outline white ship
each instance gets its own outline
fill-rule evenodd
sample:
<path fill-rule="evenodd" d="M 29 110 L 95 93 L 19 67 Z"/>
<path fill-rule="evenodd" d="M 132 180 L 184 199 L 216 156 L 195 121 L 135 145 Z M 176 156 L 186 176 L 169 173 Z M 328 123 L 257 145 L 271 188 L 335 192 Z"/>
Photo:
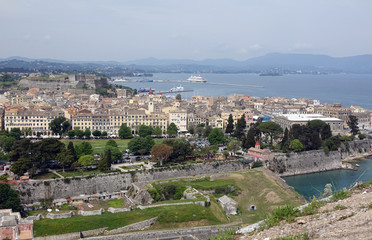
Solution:
<path fill-rule="evenodd" d="M 169 92 L 177 92 L 184 91 L 184 87 L 180 86 L 178 87 L 174 87 L 169 90 Z"/>
<path fill-rule="evenodd" d="M 206 83 L 207 81 L 207 80 L 199 75 L 200 76 L 196 76 L 192 75 L 193 76 L 190 76 L 187 80 L 191 82 Z"/>

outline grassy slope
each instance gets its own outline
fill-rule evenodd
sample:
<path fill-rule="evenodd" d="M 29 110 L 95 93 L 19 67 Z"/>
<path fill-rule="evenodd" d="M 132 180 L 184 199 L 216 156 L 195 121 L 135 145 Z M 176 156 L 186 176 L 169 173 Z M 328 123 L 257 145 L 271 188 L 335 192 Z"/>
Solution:
<path fill-rule="evenodd" d="M 195 205 L 174 206 L 160 207 L 114 214 L 106 213 L 100 216 L 75 216 L 69 219 L 59 219 L 57 220 L 45 219 L 34 222 L 35 236 L 41 236 L 67 233 L 107 227 L 113 229 L 157 216 L 159 216 L 158 222 L 151 229 L 161 229 L 183 227 L 191 227 L 203 225 L 220 224 L 228 223 L 227 219 L 225 214 L 215 200 L 211 197 L 212 202 L 210 207 L 202 207 Z M 236 216 L 230 216 L 232 224 L 250 224 L 258 221 L 264 219 L 267 214 L 276 207 L 286 204 L 292 204 L 296 206 L 300 204 L 298 200 L 280 186 L 272 179 L 259 170 L 249 170 L 247 171 L 233 173 L 226 177 L 209 180 L 207 179 L 188 182 L 184 181 L 172 182 L 168 184 L 192 186 L 198 189 L 211 189 L 217 186 L 235 185 L 240 189 L 241 193 L 233 198 L 238 202 L 240 214 Z M 248 211 L 249 205 L 257 205 L 257 211 Z"/>
<path fill-rule="evenodd" d="M 192 221 L 207 220 L 206 224 L 217 224 L 221 222 L 213 215 L 210 208 L 206 208 L 196 205 L 186 205 L 184 206 L 172 206 L 152 208 L 141 210 L 137 209 L 133 211 L 113 214 L 107 212 L 102 215 L 92 216 L 76 216 L 66 219 L 55 219 L 57 220 L 45 219 L 39 220 L 34 222 L 34 233 L 35 237 L 40 236 L 52 235 L 89 230 L 105 227 L 109 229 L 114 229 L 158 216 L 157 223 L 158 227 L 166 228 L 169 224 L 174 223 L 188 222 Z"/>

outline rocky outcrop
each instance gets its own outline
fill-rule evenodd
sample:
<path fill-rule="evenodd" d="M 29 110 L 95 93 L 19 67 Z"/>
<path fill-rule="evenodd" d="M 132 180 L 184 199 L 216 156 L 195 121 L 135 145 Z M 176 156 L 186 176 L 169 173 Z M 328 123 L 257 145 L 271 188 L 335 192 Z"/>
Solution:
<path fill-rule="evenodd" d="M 371 186 L 365 189 L 355 189 L 350 198 L 327 203 L 327 204 L 319 209 L 317 214 L 299 217 L 292 223 L 286 223 L 284 220 L 280 225 L 242 237 L 239 239 L 272 239 L 283 238 L 289 236 L 297 236 L 305 234 L 307 235 L 309 239 L 328 239 L 332 240 L 347 239 L 371 239 L 372 209 L 371 211 L 372 188 Z"/>

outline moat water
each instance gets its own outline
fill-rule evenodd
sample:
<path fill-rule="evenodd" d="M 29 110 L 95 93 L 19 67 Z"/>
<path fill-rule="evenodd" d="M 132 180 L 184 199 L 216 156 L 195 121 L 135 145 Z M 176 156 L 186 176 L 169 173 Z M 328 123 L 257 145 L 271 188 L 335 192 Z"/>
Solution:
<path fill-rule="evenodd" d="M 308 200 L 312 198 L 313 196 L 318 197 L 323 194 L 325 185 L 329 183 L 332 184 L 332 191 L 338 191 L 344 188 L 348 188 L 358 181 L 367 181 L 372 179 L 372 157 L 360 160 L 353 162 L 353 164 L 359 164 L 359 167 L 357 171 L 347 170 L 335 170 L 323 172 L 300 175 L 295 176 L 283 177 L 287 184 L 293 187 L 297 192 L 303 196 Z"/>
<path fill-rule="evenodd" d="M 181 93 L 183 98 L 190 98 L 195 95 L 210 96 L 227 96 L 235 93 L 240 94 L 246 94 L 250 96 L 265 97 L 276 96 L 294 98 L 308 98 L 320 100 L 323 103 L 332 103 L 337 102 L 341 103 L 346 107 L 353 105 L 372 109 L 372 96 L 371 92 L 372 86 L 372 74 L 339 74 L 317 75 L 309 75 L 305 74 L 301 75 L 265 76 L 260 76 L 257 74 L 226 74 L 204 73 L 200 75 L 207 79 L 208 84 L 194 83 L 156 82 L 128 82 L 120 84 L 133 88 L 154 88 L 158 91 L 167 91 L 174 87 L 183 86 L 185 90 L 188 89 L 195 90 L 192 92 Z M 160 80 L 185 81 L 190 77 L 190 73 L 157 73 L 152 77 L 146 79 L 151 80 Z M 254 85 L 264 86 L 263 88 L 243 87 L 220 85 L 214 85 L 208 83 L 227 84 Z"/>

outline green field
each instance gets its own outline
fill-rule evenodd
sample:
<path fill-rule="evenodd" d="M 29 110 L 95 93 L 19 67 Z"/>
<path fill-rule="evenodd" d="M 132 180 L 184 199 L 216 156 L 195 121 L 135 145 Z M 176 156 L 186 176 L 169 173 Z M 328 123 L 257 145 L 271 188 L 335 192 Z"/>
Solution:
<path fill-rule="evenodd" d="M 211 208 L 207 208 L 196 205 L 185 205 L 183 206 L 172 206 L 151 208 L 142 210 L 136 209 L 130 212 L 116 213 L 115 214 L 106 212 L 102 215 L 90 216 L 81 216 L 77 215 L 67 219 L 57 219 L 53 220 L 49 219 L 45 219 L 34 221 L 34 237 L 42 236 L 53 235 L 90 230 L 104 227 L 108 227 L 109 230 L 114 229 L 134 223 L 152 218 L 158 216 L 158 218 L 155 228 L 166 228 L 169 224 L 191 222 L 203 220 L 207 225 L 221 223 L 221 221 L 212 213 Z"/>
<path fill-rule="evenodd" d="M 227 217 L 220 206 L 217 202 L 218 195 L 210 194 L 211 204 L 208 208 L 195 205 L 166 206 L 162 207 L 150 208 L 142 210 L 136 209 L 132 211 L 128 212 L 112 214 L 107 212 L 100 216 L 74 216 L 68 219 L 43 219 L 34 222 L 34 230 L 35 236 L 40 236 L 60 234 L 82 231 L 106 227 L 113 229 L 144 220 L 157 216 L 159 217 L 157 223 L 152 226 L 151 229 L 164 229 L 184 227 L 191 227 L 207 225 L 224 224 L 229 223 L 235 225 L 242 225 L 251 224 L 261 220 L 276 207 L 291 203 L 295 207 L 301 204 L 297 198 L 278 184 L 269 176 L 260 170 L 248 170 L 246 171 L 231 173 L 226 176 L 215 178 L 206 178 L 193 181 L 183 181 L 183 180 L 161 184 L 165 186 L 171 184 L 179 186 L 192 186 L 199 190 L 210 190 L 218 187 L 230 185 L 235 186 L 239 195 L 231 195 L 238 203 L 239 214 Z M 109 203 L 104 202 L 108 206 L 121 206 L 123 200 L 115 200 Z M 184 202 L 190 200 L 171 200 L 156 203 Z M 251 205 L 255 205 L 258 210 L 252 211 L 248 210 Z"/>
<path fill-rule="evenodd" d="M 67 146 L 70 141 L 73 142 L 74 145 L 76 145 L 84 141 L 86 141 L 90 143 L 92 145 L 93 149 L 93 153 L 102 153 L 104 150 L 106 144 L 109 139 L 95 139 L 91 140 L 60 140 Z M 117 144 L 119 149 L 122 151 L 126 150 L 128 148 L 128 144 L 130 140 L 131 139 L 113 139 L 115 140 Z M 159 144 L 163 142 L 163 139 L 154 139 L 155 143 L 155 144 Z"/>

